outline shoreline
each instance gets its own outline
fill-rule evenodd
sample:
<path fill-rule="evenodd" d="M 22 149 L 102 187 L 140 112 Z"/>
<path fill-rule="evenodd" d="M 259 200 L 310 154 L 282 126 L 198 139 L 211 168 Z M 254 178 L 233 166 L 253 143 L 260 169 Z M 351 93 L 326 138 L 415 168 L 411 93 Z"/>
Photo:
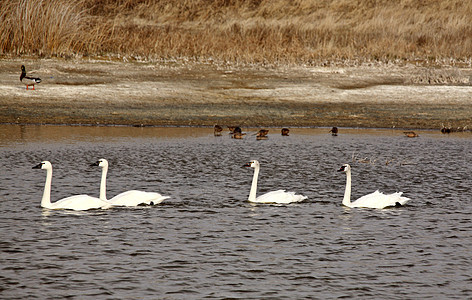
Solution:
<path fill-rule="evenodd" d="M 163 129 L 167 128 L 172 129 L 186 128 L 193 129 L 205 129 L 212 130 L 214 126 L 208 125 L 136 125 L 114 124 L 81 124 L 47 123 L 0 123 L 0 126 L 28 126 L 35 127 L 33 126 L 62 127 L 101 128 L 152 128 Z M 407 131 L 414 130 L 426 132 L 434 132 L 441 131 L 437 128 L 413 128 L 391 127 L 338 127 L 339 129 L 346 130 L 384 130 Z M 243 128 L 243 130 L 256 131 L 262 127 L 266 129 L 281 129 L 286 127 L 290 129 L 326 129 L 328 133 L 332 127 L 324 126 L 248 126 Z M 472 128 L 468 128 L 458 131 L 454 131 L 447 133 L 472 133 Z M 228 130 L 228 126 L 224 125 L 223 130 L 224 131 Z"/>
<path fill-rule="evenodd" d="M 214 64 L 196 63 L 115 62 L 117 61 L 38 59 L 2 59 L 0 65 L 0 124 L 37 124 L 98 126 L 161 126 L 178 127 L 182 126 L 211 127 L 216 124 L 228 126 L 257 127 L 317 127 L 439 129 L 443 126 L 472 128 L 472 68 L 457 68 L 453 67 L 431 68 L 408 65 L 372 65 L 352 67 L 311 67 L 305 66 L 251 67 L 223 66 Z M 44 81 L 34 90 L 27 90 L 19 80 L 20 67 L 24 63 L 28 74 L 41 77 Z"/>

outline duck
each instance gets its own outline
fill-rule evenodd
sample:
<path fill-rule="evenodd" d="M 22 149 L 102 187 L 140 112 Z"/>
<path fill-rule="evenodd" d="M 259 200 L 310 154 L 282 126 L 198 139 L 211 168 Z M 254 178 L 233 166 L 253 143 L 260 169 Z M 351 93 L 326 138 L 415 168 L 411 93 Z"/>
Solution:
<path fill-rule="evenodd" d="M 219 125 L 215 124 L 217 125 L 214 125 L 214 136 L 221 136 L 221 135 L 223 128 Z"/>
<path fill-rule="evenodd" d="M 289 131 L 291 131 L 287 128 L 282 128 L 281 131 L 281 135 L 284 136 L 289 136 Z"/>
<path fill-rule="evenodd" d="M 41 202 L 41 207 L 49 209 L 66 209 L 70 210 L 81 211 L 93 209 L 106 209 L 112 206 L 109 203 L 98 198 L 85 195 L 76 195 L 64 198 L 52 203 L 50 197 L 51 192 L 52 176 L 52 164 L 48 161 L 43 161 L 37 165 L 32 168 L 35 169 L 43 169 L 47 171 L 46 180 L 43 194 Z"/>
<path fill-rule="evenodd" d="M 451 132 L 451 128 L 443 127 L 441 129 L 441 133 L 446 134 L 452 133 Z"/>
<path fill-rule="evenodd" d="M 107 160 L 102 158 L 90 165 L 93 166 L 98 166 L 102 168 L 102 174 L 100 188 L 100 199 L 108 202 L 112 206 L 120 206 L 133 207 L 141 205 L 154 205 L 158 204 L 171 197 L 165 196 L 155 192 L 149 192 L 134 190 L 130 190 L 119 194 L 108 200 L 106 196 L 106 178 L 109 164 Z"/>
<path fill-rule="evenodd" d="M 239 127 L 233 126 L 227 126 L 229 131 L 229 134 L 233 134 L 235 132 L 236 128 L 240 128 Z"/>
<path fill-rule="evenodd" d="M 238 126 L 236 127 L 228 127 L 230 130 L 231 138 L 238 139 L 243 139 L 246 134 L 247 133 L 242 133 L 242 129 Z"/>
<path fill-rule="evenodd" d="M 259 175 L 260 165 L 259 161 L 255 160 L 251 160 L 251 161 L 243 165 L 243 167 L 250 167 L 254 169 L 254 173 L 251 187 L 248 199 L 249 202 L 255 203 L 278 204 L 287 204 L 295 202 L 299 202 L 304 201 L 308 197 L 301 195 L 299 195 L 294 192 L 287 192 L 284 190 L 280 190 L 269 192 L 258 197 L 256 197 L 258 176 Z"/>
<path fill-rule="evenodd" d="M 405 131 L 407 132 L 402 132 L 404 133 L 406 137 L 411 138 L 418 137 L 419 135 L 413 131 Z"/>
<path fill-rule="evenodd" d="M 26 85 L 26 90 L 28 90 L 28 86 L 32 86 L 34 91 L 35 87 L 35 84 L 37 84 L 41 83 L 41 79 L 37 77 L 32 77 L 26 76 L 26 70 L 24 65 L 21 66 L 21 72 L 22 70 L 20 77 L 20 81 Z"/>
<path fill-rule="evenodd" d="M 262 129 L 258 131 L 256 135 L 256 139 L 259 140 L 266 139 L 268 138 L 267 135 L 269 131 L 270 130 Z"/>
<path fill-rule="evenodd" d="M 243 139 L 246 134 L 247 133 L 235 132 L 231 135 L 232 138 L 237 139 Z"/>
<path fill-rule="evenodd" d="M 234 127 L 228 127 L 230 130 L 230 134 L 238 133 L 242 133 L 242 129 L 238 126 Z"/>
<path fill-rule="evenodd" d="M 378 191 L 378 190 L 373 193 L 363 196 L 355 201 L 351 203 L 351 166 L 348 164 L 344 164 L 337 172 L 343 172 L 347 175 L 345 191 L 343 200 L 342 205 L 352 208 L 367 208 L 382 209 L 388 207 L 395 207 L 402 206 L 411 199 L 403 196 L 402 197 L 403 192 L 398 192 L 391 194 L 384 194 Z"/>
<path fill-rule="evenodd" d="M 332 129 L 328 132 L 332 133 L 332 136 L 337 136 L 338 132 L 338 128 L 336 127 L 332 127 Z"/>

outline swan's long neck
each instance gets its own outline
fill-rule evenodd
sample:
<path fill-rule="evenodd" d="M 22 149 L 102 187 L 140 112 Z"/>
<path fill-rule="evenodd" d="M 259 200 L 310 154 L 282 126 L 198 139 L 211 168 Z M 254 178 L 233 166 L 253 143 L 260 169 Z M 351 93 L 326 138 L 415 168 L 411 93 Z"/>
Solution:
<path fill-rule="evenodd" d="M 259 166 L 256 166 L 255 169 L 253 177 L 252 184 L 248 200 L 251 201 L 255 201 L 256 199 L 257 185 L 259 170 Z"/>
<path fill-rule="evenodd" d="M 107 200 L 106 195 L 106 180 L 108 168 L 108 166 L 104 166 L 102 169 L 101 183 L 100 186 L 100 197 L 98 197 L 102 200 Z"/>
<path fill-rule="evenodd" d="M 349 170 L 347 170 L 346 175 L 347 175 L 346 180 L 346 184 L 344 196 L 342 204 L 349 207 L 351 206 L 350 195 L 351 197 L 351 171 Z"/>
<path fill-rule="evenodd" d="M 50 196 L 51 194 L 52 174 L 52 169 L 47 169 L 47 173 L 46 180 L 44 188 L 43 196 L 41 202 L 41 207 L 50 208 L 51 206 Z"/>

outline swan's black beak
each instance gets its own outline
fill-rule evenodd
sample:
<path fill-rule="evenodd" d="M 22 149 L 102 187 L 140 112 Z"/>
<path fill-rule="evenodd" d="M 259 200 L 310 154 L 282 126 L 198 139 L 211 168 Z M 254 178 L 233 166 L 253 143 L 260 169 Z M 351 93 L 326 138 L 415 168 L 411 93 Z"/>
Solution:
<path fill-rule="evenodd" d="M 247 163 L 245 163 L 242 167 L 242 168 L 247 167 L 251 167 L 251 163 L 249 162 Z"/>
<path fill-rule="evenodd" d="M 31 168 L 34 169 L 41 169 L 41 168 L 43 164 L 44 163 L 39 163 L 39 164 Z"/>
<path fill-rule="evenodd" d="M 342 172 L 345 171 L 345 166 L 341 166 L 341 167 L 338 171 L 338 172 Z"/>
<path fill-rule="evenodd" d="M 99 166 L 100 162 L 101 161 L 97 161 L 94 163 L 90 164 L 90 166 Z"/>

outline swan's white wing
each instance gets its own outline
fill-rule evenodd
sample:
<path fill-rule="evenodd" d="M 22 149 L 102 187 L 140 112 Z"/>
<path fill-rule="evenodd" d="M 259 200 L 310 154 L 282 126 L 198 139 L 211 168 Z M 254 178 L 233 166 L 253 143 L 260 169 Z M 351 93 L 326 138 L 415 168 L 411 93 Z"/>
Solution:
<path fill-rule="evenodd" d="M 74 195 L 57 201 L 51 204 L 51 209 L 64 209 L 79 210 L 83 210 L 103 208 L 107 208 L 110 206 L 107 202 L 97 198 L 86 195 Z"/>
<path fill-rule="evenodd" d="M 381 209 L 390 206 L 396 206 L 399 202 L 402 206 L 411 199 L 406 197 L 402 197 L 402 192 L 395 193 L 386 195 L 382 193 L 377 190 L 373 193 L 363 196 L 352 203 L 351 207 L 377 208 Z"/>
<path fill-rule="evenodd" d="M 299 202 L 304 200 L 308 198 L 307 197 L 302 195 L 297 195 L 293 192 L 287 192 L 284 190 L 279 190 L 275 191 L 269 192 L 258 197 L 256 199 L 254 202 L 259 203 L 271 203 L 286 204 L 294 202 Z"/>
<path fill-rule="evenodd" d="M 149 205 L 153 205 L 161 203 L 164 200 L 171 197 L 165 196 L 160 195 L 162 194 L 152 192 L 148 192 L 133 190 L 131 190 L 117 195 L 108 201 L 114 206 L 126 206 L 130 207 L 144 204 Z"/>

